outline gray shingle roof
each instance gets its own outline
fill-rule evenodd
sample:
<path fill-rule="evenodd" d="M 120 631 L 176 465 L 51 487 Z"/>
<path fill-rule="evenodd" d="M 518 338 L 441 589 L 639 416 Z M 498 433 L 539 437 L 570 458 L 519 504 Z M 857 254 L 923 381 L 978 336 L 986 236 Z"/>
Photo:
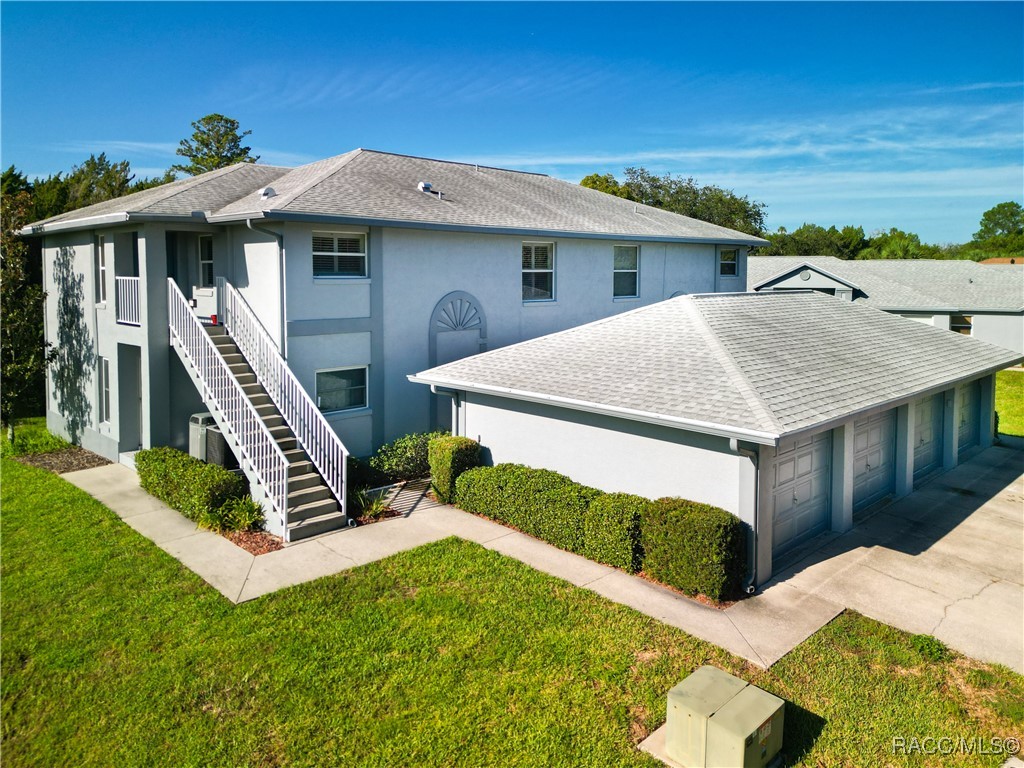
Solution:
<path fill-rule="evenodd" d="M 44 231 L 58 223 L 67 228 L 77 221 L 118 214 L 140 214 L 158 216 L 191 216 L 194 211 L 214 211 L 235 200 L 240 196 L 262 188 L 289 170 L 285 168 L 254 164 L 234 165 L 75 210 L 29 225 L 29 229 L 40 228 Z"/>
<path fill-rule="evenodd" d="M 273 184 L 278 196 L 263 200 L 253 193 L 217 211 L 212 220 L 232 220 L 255 216 L 278 217 L 320 216 L 447 226 L 453 228 L 479 228 L 558 233 L 578 233 L 608 236 L 765 244 L 759 238 L 684 216 L 632 202 L 543 175 L 385 153 L 362 149 L 296 169 Z M 434 191 L 443 193 L 443 199 L 417 189 L 420 181 L 431 182 Z"/>
<path fill-rule="evenodd" d="M 1004 348 L 812 291 L 756 294 L 714 294 L 683 296 L 600 321 L 443 365 L 415 375 L 414 380 L 460 389 L 557 402 L 587 410 L 622 413 L 626 417 L 692 426 L 698 431 L 741 430 L 772 439 L 847 418 L 858 413 L 1014 364 L 1023 357 Z"/>
<path fill-rule="evenodd" d="M 805 262 L 858 287 L 865 295 L 856 297 L 854 301 L 881 309 L 902 311 L 933 310 L 972 312 L 979 311 L 998 311 L 1011 312 L 1024 310 L 1024 265 L 984 265 L 964 260 L 846 260 L 824 256 L 805 257 L 772 256 L 748 258 L 747 286 L 750 290 L 764 282 L 797 268 Z"/>

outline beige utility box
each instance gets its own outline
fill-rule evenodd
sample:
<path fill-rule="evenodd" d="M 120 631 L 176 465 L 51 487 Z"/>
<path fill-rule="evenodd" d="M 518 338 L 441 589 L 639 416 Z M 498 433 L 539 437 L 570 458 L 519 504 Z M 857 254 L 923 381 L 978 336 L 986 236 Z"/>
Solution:
<path fill-rule="evenodd" d="M 777 697 L 715 667 L 702 666 L 671 690 L 667 698 L 666 753 L 670 759 L 688 768 L 764 768 L 775 758 L 782 746 L 784 700 Z"/>

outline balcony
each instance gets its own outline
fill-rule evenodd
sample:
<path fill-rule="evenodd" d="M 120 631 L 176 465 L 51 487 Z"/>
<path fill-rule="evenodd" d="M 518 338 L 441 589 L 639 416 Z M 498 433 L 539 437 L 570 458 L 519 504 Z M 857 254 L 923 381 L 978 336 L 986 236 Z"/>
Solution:
<path fill-rule="evenodd" d="M 116 276 L 116 321 L 120 324 L 135 326 L 141 326 L 140 292 L 140 277 L 128 277 Z"/>

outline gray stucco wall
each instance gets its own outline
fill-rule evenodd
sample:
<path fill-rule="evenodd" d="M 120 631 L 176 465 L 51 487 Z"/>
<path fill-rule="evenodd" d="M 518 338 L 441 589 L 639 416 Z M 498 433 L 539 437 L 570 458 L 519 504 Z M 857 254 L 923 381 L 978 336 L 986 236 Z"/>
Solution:
<path fill-rule="evenodd" d="M 581 483 L 610 492 L 630 492 L 650 498 L 677 496 L 718 506 L 752 523 L 753 476 L 749 474 L 749 488 L 741 494 L 741 470 L 751 461 L 729 451 L 729 439 L 534 403 L 467 393 L 463 402 L 465 435 L 482 443 L 491 463 L 513 462 L 558 471 Z"/>
<path fill-rule="evenodd" d="M 975 314 L 972 318 L 972 337 L 990 343 L 1005 347 L 1024 354 L 1024 312 L 1014 314 Z"/>

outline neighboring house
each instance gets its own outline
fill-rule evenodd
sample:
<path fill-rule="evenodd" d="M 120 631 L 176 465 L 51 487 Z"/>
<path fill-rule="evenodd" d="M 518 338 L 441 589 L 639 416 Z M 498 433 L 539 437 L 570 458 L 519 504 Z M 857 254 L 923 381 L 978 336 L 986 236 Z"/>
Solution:
<path fill-rule="evenodd" d="M 834 257 L 812 257 L 766 256 L 749 259 L 746 288 L 753 291 L 815 290 L 970 336 L 1024 353 L 1024 265 L 982 265 L 968 260 L 845 260 Z"/>
<path fill-rule="evenodd" d="M 1023 359 L 1018 353 L 862 306 L 807 291 L 688 296 L 430 369 L 411 378 L 452 396 L 456 432 L 480 441 L 491 463 L 512 462 L 559 471 L 586 485 L 650 497 L 678 496 L 722 507 L 748 523 L 758 584 L 771 577 L 774 559 L 824 531 L 849 531 L 858 513 L 889 496 L 903 496 L 929 473 L 953 467 L 971 453 L 993 443 L 994 373 Z"/>
<path fill-rule="evenodd" d="M 425 390 L 406 381 L 412 372 L 666 299 L 680 293 L 744 290 L 748 248 L 765 240 L 536 174 L 359 150 L 292 170 L 251 164 L 236 165 L 37 222 L 23 232 L 43 239 L 47 339 L 60 351 L 48 385 L 47 426 L 109 459 L 151 445 L 187 446 L 190 414 L 209 410 L 236 453 L 258 497 L 270 506 L 270 530 L 294 538 L 342 523 L 345 455 L 366 455 L 395 436 L 446 424 L 451 412 Z"/>

